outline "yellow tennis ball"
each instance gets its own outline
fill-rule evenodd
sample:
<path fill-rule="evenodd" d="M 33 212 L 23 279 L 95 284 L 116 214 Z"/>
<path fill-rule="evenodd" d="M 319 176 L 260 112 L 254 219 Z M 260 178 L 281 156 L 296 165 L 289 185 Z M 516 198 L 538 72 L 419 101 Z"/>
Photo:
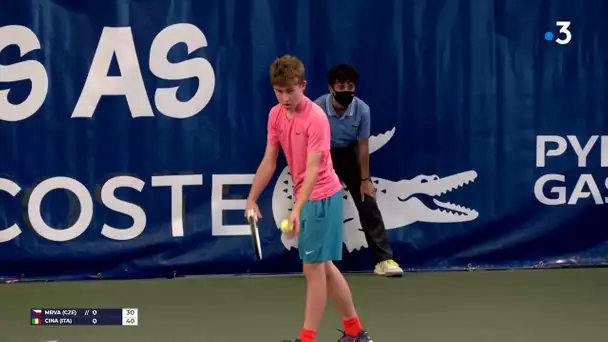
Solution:
<path fill-rule="evenodd" d="M 292 230 L 291 229 L 289 226 L 289 223 L 287 219 L 286 219 L 281 222 L 281 226 L 280 229 L 285 232 L 288 231 Z"/>

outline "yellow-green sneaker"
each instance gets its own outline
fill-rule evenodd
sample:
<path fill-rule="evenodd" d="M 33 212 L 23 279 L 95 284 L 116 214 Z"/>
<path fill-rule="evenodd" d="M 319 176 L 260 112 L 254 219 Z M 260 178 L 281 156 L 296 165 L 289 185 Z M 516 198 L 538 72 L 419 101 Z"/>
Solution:
<path fill-rule="evenodd" d="M 403 272 L 398 263 L 391 259 L 384 261 L 377 264 L 374 271 L 375 274 L 390 277 L 398 277 L 402 276 Z"/>

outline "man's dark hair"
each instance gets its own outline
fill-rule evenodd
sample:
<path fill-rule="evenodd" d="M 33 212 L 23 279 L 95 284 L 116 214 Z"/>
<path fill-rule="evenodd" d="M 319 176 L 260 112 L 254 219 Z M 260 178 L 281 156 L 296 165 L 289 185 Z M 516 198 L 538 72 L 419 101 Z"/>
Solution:
<path fill-rule="evenodd" d="M 337 82 L 352 82 L 357 85 L 358 79 L 358 74 L 354 67 L 345 64 L 341 64 L 334 67 L 328 72 L 328 83 L 331 87 Z"/>

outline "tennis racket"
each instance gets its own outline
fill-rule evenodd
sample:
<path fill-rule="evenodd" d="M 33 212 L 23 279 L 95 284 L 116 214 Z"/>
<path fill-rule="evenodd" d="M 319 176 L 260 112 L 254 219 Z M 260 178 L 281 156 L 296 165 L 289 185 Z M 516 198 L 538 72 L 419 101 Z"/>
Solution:
<path fill-rule="evenodd" d="M 260 260 L 262 257 L 261 243 L 260 241 L 258 225 L 258 219 L 254 209 L 250 209 L 248 213 L 248 221 L 250 226 L 253 243 L 254 251 L 257 259 Z"/>

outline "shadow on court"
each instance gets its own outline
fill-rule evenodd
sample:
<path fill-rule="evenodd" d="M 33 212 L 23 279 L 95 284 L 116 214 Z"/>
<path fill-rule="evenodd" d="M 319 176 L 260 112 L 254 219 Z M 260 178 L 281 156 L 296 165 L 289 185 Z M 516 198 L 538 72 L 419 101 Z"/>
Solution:
<path fill-rule="evenodd" d="M 60 342 L 167 342 L 232 342 L 241 341 L 268 342 L 294 339 L 301 328 L 305 293 L 304 278 L 297 276 L 268 277 L 186 278 L 167 280 L 107 281 L 28 283 L 0 285 L 0 332 L 2 341 L 13 342 L 55 341 Z M 348 275 L 362 321 L 376 342 L 400 341 L 513 342 L 541 341 L 564 342 L 604 342 L 608 340 L 608 269 L 574 269 L 570 270 L 491 271 L 430 273 L 410 273 L 399 279 L 390 279 L 367 275 Z M 36 307 L 139 308 L 139 327 L 30 326 L 30 310 Z M 341 322 L 333 305 L 329 302 L 318 340 L 322 342 L 338 341 Z"/>

